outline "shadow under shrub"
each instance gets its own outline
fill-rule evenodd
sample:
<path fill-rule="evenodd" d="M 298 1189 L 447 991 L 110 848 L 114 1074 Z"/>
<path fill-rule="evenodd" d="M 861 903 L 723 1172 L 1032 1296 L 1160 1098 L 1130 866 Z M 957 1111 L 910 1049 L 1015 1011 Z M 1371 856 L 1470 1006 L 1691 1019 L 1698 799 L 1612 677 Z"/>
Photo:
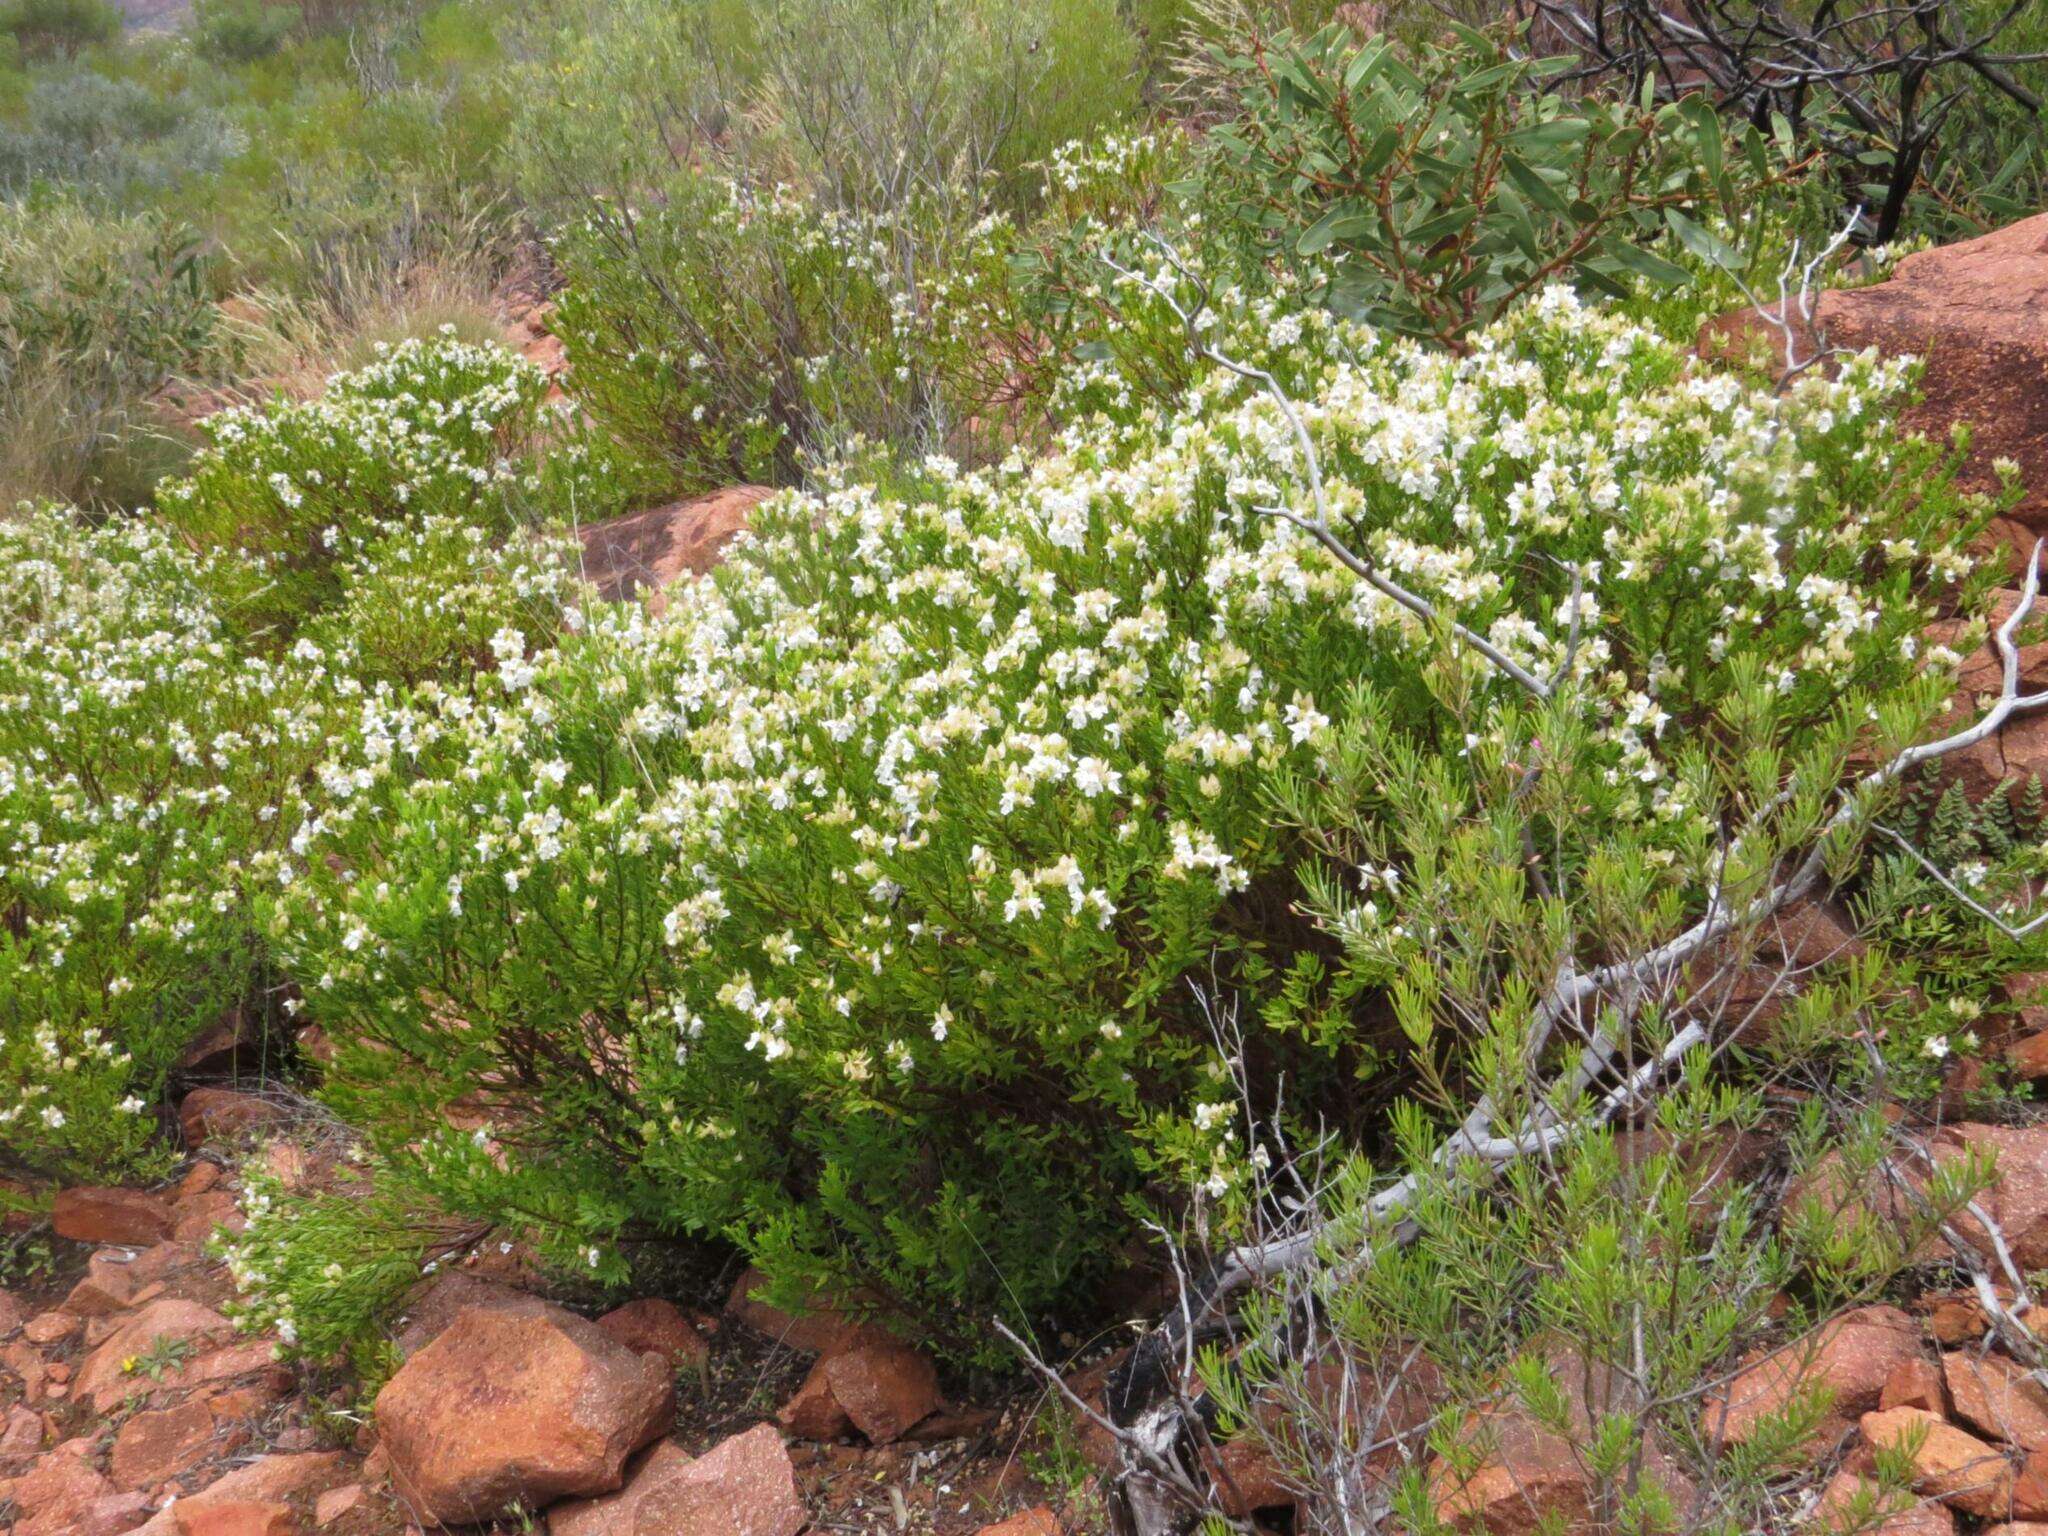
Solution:
<path fill-rule="evenodd" d="M 551 651 L 506 644 L 473 687 L 366 701 L 361 747 L 325 766 L 269 930 L 341 1051 L 326 1091 L 403 1180 L 455 1215 L 507 1223 L 598 1278 L 623 1275 L 622 1243 L 695 1231 L 740 1240 L 789 1296 L 820 1284 L 935 1328 L 947 1348 L 989 1359 L 988 1311 L 1032 1320 L 1079 1299 L 1148 1200 L 1232 1199 L 1245 1174 L 1221 1056 L 1190 990 L 1210 978 L 1258 1000 L 1250 1068 L 1301 1113 L 1368 1130 L 1373 1108 L 1425 1081 L 1447 1097 L 1513 1048 L 1489 1019 L 1552 975 L 1558 933 L 1596 954 L 1683 926 L 1708 892 L 1765 876 L 1774 844 L 1761 832 L 1731 864 L 1719 817 L 1782 781 L 1832 788 L 1858 752 L 1925 728 L 1948 682 L 1916 649 L 1928 618 L 1971 600 L 1964 544 L 1991 509 L 1953 494 L 1943 453 L 1891 431 L 1904 369 L 1865 358 L 1777 397 L 1703 373 L 1672 343 L 1552 289 L 1451 357 L 1264 303 L 1214 319 L 1211 334 L 1260 359 L 1299 402 L 1343 537 L 1557 688 L 1542 707 L 1352 575 L 1269 506 L 1307 507 L 1295 440 L 1277 404 L 1220 370 L 1200 375 L 1178 414 L 1134 403 L 1104 365 L 1073 381 L 1071 428 L 1038 464 L 968 475 L 934 463 L 914 495 L 846 485 L 766 504 L 713 579 L 673 589 L 665 617 L 601 607 Z M 1571 879 L 1572 907 L 1521 878 L 1523 816 Z M 1764 819 L 1794 837 L 1811 805 L 1799 794 Z M 1533 801 L 1513 791 L 1535 751 L 1549 765 Z"/>

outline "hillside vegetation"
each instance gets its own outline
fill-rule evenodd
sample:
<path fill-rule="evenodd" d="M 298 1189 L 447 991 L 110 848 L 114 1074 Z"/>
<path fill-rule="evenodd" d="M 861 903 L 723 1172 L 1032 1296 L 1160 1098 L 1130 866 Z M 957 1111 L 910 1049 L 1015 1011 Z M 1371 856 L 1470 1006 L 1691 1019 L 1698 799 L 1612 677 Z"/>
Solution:
<path fill-rule="evenodd" d="M 1694 345 L 1707 320 L 1882 279 L 1906 251 L 2000 226 L 2048 199 L 2048 12 L 1984 3 L 1756 8 L 1702 59 L 1635 7 L 1332 6 L 1310 0 L 202 1 L 177 33 L 127 33 L 101 0 L 10 0 L 0 7 L 0 762 L 0 1199 L 32 1224 L 56 1188 L 162 1178 L 201 1038 L 232 1030 L 245 1077 L 349 1146 L 347 1183 L 290 1199 L 249 1168 L 246 1230 L 222 1240 L 247 1325 L 373 1389 L 395 1368 L 389 1327 L 423 1272 L 488 1242 L 523 1245 L 573 1294 L 623 1294 L 738 1255 L 789 1305 L 831 1302 L 987 1381 L 1113 1321 L 1104 1288 L 1137 1265 L 1183 1282 L 1152 1347 L 1297 1469 L 1313 1529 L 1348 1530 L 1344 1416 L 1314 1385 L 1327 1352 L 1423 1351 L 1455 1404 L 1512 1399 L 1568 1429 L 1553 1362 L 1636 1373 L 1591 1437 L 1613 1530 L 1759 1529 L 1783 1510 L 1824 1402 L 1796 1399 L 1730 1452 L 1707 1423 L 1711 1383 L 1757 1342 L 1891 1295 L 1994 1177 L 1974 1158 L 1924 1177 L 1912 1210 L 1858 1204 L 1927 1116 L 2031 1119 L 2031 1090 L 1995 1053 L 2048 949 L 2023 919 L 2048 865 L 2038 781 L 1964 797 L 1932 743 L 1977 717 L 1957 675 L 2004 616 L 1984 536 L 2023 488 L 1902 425 L 1917 373 L 1905 359 Z M 715 572 L 643 601 L 604 602 L 583 578 L 581 529 L 737 483 L 772 487 Z M 1380 1512 L 1418 1534 L 1456 1524 L 1416 1474 Z M 1472 1459 L 1445 1417 L 1431 1451 Z"/>

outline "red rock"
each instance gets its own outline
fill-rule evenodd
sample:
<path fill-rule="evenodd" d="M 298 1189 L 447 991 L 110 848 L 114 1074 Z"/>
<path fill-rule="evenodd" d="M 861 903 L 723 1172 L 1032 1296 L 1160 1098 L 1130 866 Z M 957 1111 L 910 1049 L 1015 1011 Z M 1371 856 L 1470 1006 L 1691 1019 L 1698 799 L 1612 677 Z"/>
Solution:
<path fill-rule="evenodd" d="M 832 1394 L 856 1428 L 874 1445 L 887 1445 L 943 1404 L 935 1369 L 926 1357 L 902 1343 L 871 1343 L 825 1357 L 815 1369 L 823 1371 Z"/>
<path fill-rule="evenodd" d="M 236 1500 L 210 1503 L 194 1508 L 182 1502 L 174 1507 L 174 1516 L 180 1536 L 298 1536 L 290 1505 L 273 1501 Z"/>
<path fill-rule="evenodd" d="M 752 509 L 773 492 L 765 486 L 740 485 L 579 528 L 585 574 L 607 601 L 621 601 L 645 591 L 648 608 L 658 612 L 666 604 L 661 591 L 686 575 L 702 575 L 717 563 L 724 543 L 746 526 Z"/>
<path fill-rule="evenodd" d="M 2020 1521 L 2035 1521 L 2048 1519 L 2048 1451 L 2034 1451 L 2027 1456 L 2013 1485 L 2010 1518 Z"/>
<path fill-rule="evenodd" d="M 1428 1485 L 1438 1518 L 1456 1530 L 1485 1532 L 1489 1536 L 1536 1536 L 1537 1532 L 1583 1533 L 1595 1529 L 1591 1505 L 1592 1481 L 1573 1442 L 1540 1425 L 1517 1405 L 1474 1414 L 1467 1422 L 1467 1432 L 1475 1434 L 1484 1448 L 1470 1476 L 1455 1473 L 1444 1459 L 1434 1461 L 1428 1471 Z M 1647 1472 L 1682 1511 L 1693 1502 L 1694 1490 L 1668 1455 L 1652 1452 Z"/>
<path fill-rule="evenodd" d="M 262 1038 L 257 1022 L 241 1007 L 229 1009 L 215 1022 L 197 1036 L 180 1055 L 177 1064 L 178 1073 L 185 1079 L 222 1076 L 231 1073 L 245 1053 L 253 1056 Z"/>
<path fill-rule="evenodd" d="M 976 1536 L 1060 1536 L 1060 1526 L 1053 1512 L 1047 1506 L 1038 1506 L 1010 1517 L 996 1524 L 983 1527 Z"/>
<path fill-rule="evenodd" d="M 1996 1182 L 1978 1200 L 2004 1233 L 2016 1262 L 2025 1270 L 2048 1267 L 2048 1126 L 2011 1127 L 1960 1123 L 1933 1139 L 1931 1150 L 1938 1163 L 1959 1162 L 1970 1150 L 1995 1162 Z M 1961 1235 L 1988 1257 L 1992 1255 L 1993 1243 L 1973 1217 L 1963 1211 L 1953 1221 Z"/>
<path fill-rule="evenodd" d="M 97 1251 L 88 1261 L 87 1273 L 65 1298 L 64 1310 L 84 1319 L 109 1316 L 128 1309 L 136 1303 L 138 1293 L 143 1287 L 139 1282 L 134 1256 L 128 1250 L 114 1248 Z"/>
<path fill-rule="evenodd" d="M 1913 1407 L 1940 1414 L 1947 1413 L 1947 1396 L 1941 1370 L 1934 1363 L 1923 1358 L 1914 1358 L 1895 1367 L 1887 1379 L 1879 1400 L 1879 1408 Z"/>
<path fill-rule="evenodd" d="M 22 1327 L 22 1335 L 28 1342 L 41 1346 L 49 1346 L 63 1342 L 81 1331 L 83 1324 L 83 1318 L 64 1310 L 53 1310 L 39 1314 Z"/>
<path fill-rule="evenodd" d="M 394 1342 L 401 1356 L 409 1357 L 437 1338 L 462 1312 L 474 1308 L 520 1311 L 544 1310 L 548 1303 L 515 1288 L 457 1270 L 436 1275 L 415 1293 L 400 1321 L 401 1325 Z"/>
<path fill-rule="evenodd" d="M 15 1536 L 72 1536 L 95 1503 L 117 1492 L 105 1478 L 93 1470 L 86 1458 L 67 1444 L 44 1454 L 26 1474 L 12 1483 L 10 1496 L 17 1512 Z"/>
<path fill-rule="evenodd" d="M 200 1088 L 189 1092 L 179 1106 L 180 1124 L 188 1148 L 196 1149 L 212 1142 L 233 1140 L 249 1132 L 280 1123 L 289 1117 L 282 1105 L 255 1095 L 226 1089 Z"/>
<path fill-rule="evenodd" d="M 1979 1532 L 1979 1536 L 2048 1536 L 2048 1523 L 2020 1522 L 2012 1522 L 1988 1526 Z"/>
<path fill-rule="evenodd" d="M 652 1352 L 664 1356 L 672 1369 L 695 1368 L 708 1357 L 709 1347 L 679 1308 L 670 1302 L 657 1298 L 642 1298 L 627 1303 L 596 1319 L 596 1325 L 624 1346 L 638 1353 Z"/>
<path fill-rule="evenodd" d="M 1907 1314 L 1888 1306 L 1871 1306 L 1847 1313 L 1785 1348 L 1745 1362 L 1723 1392 L 1708 1396 L 1703 1422 L 1708 1433 L 1726 1443 L 1745 1444 L 1761 1419 L 1780 1412 L 1802 1394 L 1823 1386 L 1832 1392 L 1831 1402 L 1814 1440 L 1835 1439 L 1862 1414 L 1877 1408 L 1893 1372 L 1921 1357 L 1917 1328 Z"/>
<path fill-rule="evenodd" d="M 1824 1490 L 1812 1518 L 1813 1524 L 1842 1536 L 1955 1536 L 1956 1518 L 1944 1504 L 1910 1495 L 1893 1494 L 1890 1505 L 1885 1504 L 1879 1485 L 1846 1468 L 1836 1474 Z"/>
<path fill-rule="evenodd" d="M 42 1423 L 38 1414 L 18 1404 L 9 1408 L 0 1419 L 0 1460 L 32 1456 L 41 1450 L 43 1435 Z"/>
<path fill-rule="evenodd" d="M 2015 1076 L 2025 1081 L 2034 1082 L 2048 1076 L 2048 1029 L 2027 1034 L 2007 1044 L 2003 1051 L 2003 1058 Z"/>
<path fill-rule="evenodd" d="M 80 1186 L 62 1190 L 55 1197 L 51 1211 L 52 1227 L 58 1236 L 81 1242 L 139 1247 L 153 1244 L 171 1236 L 172 1220 L 168 1204 L 159 1196 L 131 1188 Z"/>
<path fill-rule="evenodd" d="M 549 1513 L 549 1536 L 795 1536 L 810 1519 L 797 1489 L 792 1464 L 775 1429 L 761 1424 L 693 1459 L 670 1442 L 659 1443 L 640 1463 L 625 1489 L 608 1497 L 561 1505 Z"/>
<path fill-rule="evenodd" d="M 187 1401 L 165 1409 L 138 1413 L 130 1417 L 116 1434 L 110 1459 L 110 1472 L 115 1485 L 122 1490 L 142 1489 L 182 1474 L 212 1456 L 234 1449 L 244 1437 L 219 1425 L 206 1402 Z"/>
<path fill-rule="evenodd" d="M 194 1162 L 182 1177 L 174 1193 L 174 1203 L 207 1192 L 217 1186 L 224 1176 L 224 1169 L 217 1163 L 202 1159 Z"/>
<path fill-rule="evenodd" d="M 160 1352 L 167 1341 L 177 1341 L 196 1351 L 230 1336 L 233 1327 L 217 1313 L 196 1303 L 163 1297 L 127 1315 L 114 1332 L 88 1356 L 76 1382 L 78 1395 L 90 1399 L 101 1412 L 110 1412 L 132 1394 L 145 1392 L 152 1385 L 148 1377 L 132 1375 L 124 1363 L 147 1355 L 154 1349 Z"/>
<path fill-rule="evenodd" d="M 338 1452 L 315 1452 L 292 1455 L 271 1454 L 235 1469 L 198 1492 L 181 1498 L 169 1509 L 161 1511 L 141 1528 L 142 1536 L 183 1536 L 182 1520 L 188 1520 L 214 1506 L 250 1503 L 285 1505 L 294 1500 L 303 1501 L 350 1479 L 348 1459 Z"/>
<path fill-rule="evenodd" d="M 2048 1444 L 2048 1390 L 2033 1380 L 2026 1370 L 2002 1356 L 1952 1352 L 1943 1357 L 1943 1371 L 1957 1421 L 1986 1435 L 2030 1451 Z"/>
<path fill-rule="evenodd" d="M 1913 1455 L 1916 1489 L 1964 1513 L 1992 1519 L 2005 1519 L 2012 1506 L 2014 1468 L 1997 1448 L 1924 1411 L 1907 1407 L 1864 1414 L 1860 1424 L 1865 1438 L 1876 1448 L 1902 1447 L 1915 1437 L 1923 1437 Z"/>
<path fill-rule="evenodd" d="M 777 1421 L 788 1433 L 800 1439 L 820 1443 L 836 1441 L 852 1433 L 852 1421 L 834 1394 L 821 1359 L 809 1372 L 777 1414 Z"/>
<path fill-rule="evenodd" d="M 886 1330 L 849 1320 L 821 1301 L 797 1315 L 758 1299 L 754 1293 L 767 1283 L 757 1270 L 749 1268 L 736 1283 L 724 1309 L 728 1315 L 757 1332 L 791 1348 L 821 1354 L 833 1354 L 860 1344 L 892 1341 Z"/>
<path fill-rule="evenodd" d="M 0 1288 L 0 1338 L 5 1338 L 22 1326 L 26 1315 L 25 1309 L 19 1301 L 3 1288 Z"/>
<path fill-rule="evenodd" d="M 350 1483 L 327 1491 L 319 1496 L 314 1506 L 314 1524 L 324 1527 L 342 1519 L 355 1510 L 363 1507 L 367 1501 L 367 1491 L 362 1483 Z"/>
<path fill-rule="evenodd" d="M 1290 1479 L 1267 1448 L 1248 1436 L 1223 1443 L 1208 1462 L 1216 1485 L 1219 1505 L 1226 1515 L 1243 1520 L 1262 1510 L 1291 1509 L 1299 1502 L 1298 1485 Z"/>
<path fill-rule="evenodd" d="M 174 1239 L 204 1245 L 220 1227 L 237 1233 L 246 1225 L 235 1194 L 225 1190 L 215 1190 L 180 1201 L 174 1208 Z"/>
<path fill-rule="evenodd" d="M 1965 483 L 1989 491 L 1998 485 L 1991 463 L 2002 456 L 2018 463 L 2025 495 L 2013 518 L 2030 531 L 2048 527 L 2048 393 L 2039 386 L 2048 361 L 2048 215 L 2043 213 L 1983 237 L 1907 256 L 1889 280 L 1857 289 L 1831 290 L 1818 296 L 1815 321 L 1831 346 L 1859 350 L 1872 345 L 1889 354 L 1914 354 L 1927 360 L 1920 388 L 1925 400 L 1906 412 L 1905 423 L 1939 441 L 1957 421 L 1970 424 L 1973 444 Z M 1719 332 L 1758 330 L 1754 315 L 1737 315 L 1715 324 Z"/>
<path fill-rule="evenodd" d="M 0 1363 L 21 1380 L 25 1399 L 35 1401 L 42 1393 L 47 1367 L 39 1351 L 25 1341 L 18 1340 L 0 1349 Z"/>
<path fill-rule="evenodd" d="M 397 1483 L 417 1512 L 446 1523 L 469 1523 L 499 1516 L 519 1504 L 542 1505 L 561 1497 L 607 1492 L 620 1487 L 627 1456 L 665 1431 L 674 1416 L 674 1381 L 665 1366 L 625 1349 L 590 1322 L 560 1308 L 543 1307 L 529 1312 L 471 1308 L 403 1365 L 377 1396 L 376 1422 Z"/>

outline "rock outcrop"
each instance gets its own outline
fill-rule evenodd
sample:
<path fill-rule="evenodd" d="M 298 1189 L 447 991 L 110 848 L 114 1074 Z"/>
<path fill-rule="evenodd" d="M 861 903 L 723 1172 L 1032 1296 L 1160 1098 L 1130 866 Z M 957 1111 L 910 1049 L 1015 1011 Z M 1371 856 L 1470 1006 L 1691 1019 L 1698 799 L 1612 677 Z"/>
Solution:
<path fill-rule="evenodd" d="M 631 1352 L 590 1321 L 557 1306 L 527 1309 L 471 1308 L 402 1366 L 376 1397 L 376 1424 L 397 1485 L 424 1515 L 448 1524 L 477 1523 L 568 1497 L 610 1492 L 621 1486 L 628 1456 L 666 1432 L 675 1414 L 674 1384 L 665 1358 Z"/>
<path fill-rule="evenodd" d="M 740 485 L 684 499 L 664 506 L 580 527 L 585 575 L 607 600 L 620 601 L 639 595 L 656 612 L 664 605 L 663 589 L 686 575 L 701 575 L 714 567 L 726 542 L 746 525 L 753 508 L 773 492 L 764 486 Z"/>

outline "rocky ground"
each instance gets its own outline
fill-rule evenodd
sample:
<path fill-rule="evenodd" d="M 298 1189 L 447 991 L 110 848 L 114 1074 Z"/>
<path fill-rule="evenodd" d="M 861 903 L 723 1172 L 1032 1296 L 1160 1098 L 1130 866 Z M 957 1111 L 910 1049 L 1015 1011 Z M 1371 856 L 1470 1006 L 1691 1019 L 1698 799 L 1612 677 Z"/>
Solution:
<path fill-rule="evenodd" d="M 756 1300 L 747 1274 L 715 1312 L 649 1296 L 590 1318 L 520 1288 L 526 1272 L 495 1251 L 425 1279 L 395 1338 L 404 1362 L 365 1416 L 347 1384 L 287 1364 L 274 1338 L 238 1333 L 229 1315 L 235 1288 L 206 1240 L 240 1224 L 235 1168 L 254 1157 L 296 1191 L 329 1177 L 330 1167 L 281 1124 L 275 1103 L 229 1090 L 199 1089 L 184 1104 L 196 1158 L 164 1189 L 66 1189 L 54 1205 L 52 1264 L 36 1284 L 0 1293 L 0 1529 L 24 1536 L 402 1536 L 448 1523 L 507 1532 L 540 1528 L 510 1507 L 546 1508 L 545 1528 L 559 1536 L 685 1533 L 793 1536 L 798 1532 L 1052 1533 L 1063 1490 L 1036 1476 L 1050 1461 L 1031 1396 L 969 1407 L 949 1402 L 931 1360 L 884 1333 L 821 1313 L 796 1319 Z"/>

